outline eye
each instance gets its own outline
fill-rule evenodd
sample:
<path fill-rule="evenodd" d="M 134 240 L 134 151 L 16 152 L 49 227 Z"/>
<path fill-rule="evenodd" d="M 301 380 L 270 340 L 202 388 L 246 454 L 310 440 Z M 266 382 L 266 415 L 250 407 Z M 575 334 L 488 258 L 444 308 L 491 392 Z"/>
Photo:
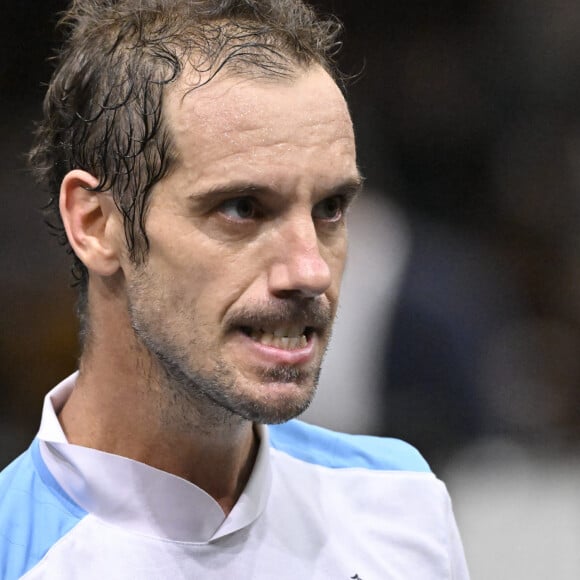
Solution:
<path fill-rule="evenodd" d="M 219 206 L 219 212 L 231 220 L 248 220 L 256 218 L 258 213 L 257 205 L 254 199 L 250 197 L 239 197 L 241 198 L 236 198 L 225 201 Z"/>
<path fill-rule="evenodd" d="M 339 221 L 343 217 L 344 201 L 341 196 L 333 196 L 323 200 L 315 205 L 312 212 L 312 216 L 317 219 L 333 222 Z"/>

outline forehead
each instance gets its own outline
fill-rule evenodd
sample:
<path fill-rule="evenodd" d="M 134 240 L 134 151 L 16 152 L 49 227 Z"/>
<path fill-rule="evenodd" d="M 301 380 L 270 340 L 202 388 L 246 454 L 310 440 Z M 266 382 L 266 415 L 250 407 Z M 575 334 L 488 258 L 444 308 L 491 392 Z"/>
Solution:
<path fill-rule="evenodd" d="M 282 79 L 271 79 L 231 76 L 216 77 L 203 86 L 192 89 L 188 82 L 191 77 L 187 74 L 168 92 L 164 105 L 164 117 L 175 145 L 179 164 L 197 165 L 200 170 L 207 163 L 220 159 L 226 165 L 242 155 L 257 158 L 277 152 L 276 160 L 289 159 L 295 152 L 318 154 L 351 159 L 351 165 L 355 165 L 354 137 L 349 112 L 342 94 L 328 73 L 317 65 L 305 70 L 298 70 L 294 77 Z M 346 167 L 345 171 L 354 171 L 355 167 Z M 298 160 L 294 154 L 293 163 Z"/>

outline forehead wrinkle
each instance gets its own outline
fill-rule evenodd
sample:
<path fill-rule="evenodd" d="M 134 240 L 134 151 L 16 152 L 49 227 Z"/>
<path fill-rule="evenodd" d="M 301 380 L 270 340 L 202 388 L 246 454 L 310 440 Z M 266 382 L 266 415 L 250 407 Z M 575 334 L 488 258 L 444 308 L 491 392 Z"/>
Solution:
<path fill-rule="evenodd" d="M 288 100 L 292 98 L 291 90 L 287 92 L 283 89 L 292 89 L 306 74 L 325 70 L 318 66 L 314 66 L 304 71 L 297 71 L 296 77 L 271 79 L 255 78 L 228 75 L 214 79 L 209 83 L 193 90 L 187 89 L 186 80 L 173 87 L 169 94 L 167 114 L 174 133 L 188 134 L 195 127 L 208 136 L 222 136 L 235 138 L 236 134 L 249 135 L 261 131 L 267 136 L 273 129 L 280 133 L 284 124 L 278 123 L 273 127 L 259 124 L 262 117 L 256 118 L 256 111 L 260 111 L 265 105 L 269 111 L 285 111 L 288 106 Z M 315 137 L 318 130 L 339 120 L 344 123 L 346 131 L 352 130 L 352 125 L 346 104 L 337 86 L 336 96 L 325 110 L 325 118 L 320 120 L 320 109 L 317 95 L 311 94 L 309 100 L 301 104 L 316 111 L 316 118 L 312 117 L 302 123 L 309 129 L 308 133 Z M 299 126 L 287 127 L 287 134 L 283 138 L 292 135 Z M 273 87 L 281 89 L 273 99 L 269 89 Z M 219 116 L 219 123 L 214 122 Z"/>
<path fill-rule="evenodd" d="M 293 79 L 280 79 L 272 80 L 224 77 L 213 79 L 211 83 L 185 94 L 187 85 L 174 86 L 166 101 L 166 121 L 173 140 L 178 165 L 187 172 L 187 180 L 193 185 L 201 179 L 199 186 L 227 171 L 234 175 L 252 173 L 251 165 L 259 166 L 260 179 L 276 175 L 276 167 L 290 167 L 291 171 L 285 171 L 286 179 L 298 179 L 303 166 L 308 166 L 308 159 L 324 157 L 326 170 L 333 166 L 338 173 L 349 171 L 343 160 L 356 158 L 352 124 L 346 103 L 340 91 L 327 72 L 312 68 Z"/>

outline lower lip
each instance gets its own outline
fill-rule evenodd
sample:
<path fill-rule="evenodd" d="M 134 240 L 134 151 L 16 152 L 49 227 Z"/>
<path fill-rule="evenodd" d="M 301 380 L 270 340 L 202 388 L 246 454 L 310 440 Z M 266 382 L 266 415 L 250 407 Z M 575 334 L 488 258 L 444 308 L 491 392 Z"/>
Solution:
<path fill-rule="evenodd" d="M 317 344 L 316 335 L 311 335 L 305 347 L 290 350 L 262 344 L 239 331 L 238 336 L 242 345 L 247 351 L 250 356 L 263 364 L 280 365 L 287 365 L 298 366 L 307 364 L 313 360 Z"/>

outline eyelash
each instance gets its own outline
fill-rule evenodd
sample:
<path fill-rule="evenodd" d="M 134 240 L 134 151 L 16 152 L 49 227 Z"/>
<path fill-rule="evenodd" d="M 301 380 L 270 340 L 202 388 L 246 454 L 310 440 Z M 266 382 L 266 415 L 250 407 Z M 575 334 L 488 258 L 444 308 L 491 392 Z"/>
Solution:
<path fill-rule="evenodd" d="M 234 222 L 244 222 L 250 220 L 258 219 L 265 214 L 261 211 L 259 202 L 255 198 L 248 196 L 229 199 L 221 203 L 218 208 L 219 212 L 228 219 Z M 312 214 L 313 219 L 322 221 L 328 223 L 338 223 L 344 216 L 347 203 L 345 196 L 340 195 L 336 195 L 324 199 L 319 202 L 313 207 Z M 246 208 L 251 210 L 251 215 L 237 216 L 228 215 L 229 210 L 234 209 L 239 215 L 240 203 L 250 204 L 252 208 Z M 334 216 L 316 216 L 317 209 L 327 209 L 327 204 L 335 202 Z"/>
<path fill-rule="evenodd" d="M 233 198 L 225 201 L 220 204 L 219 209 L 220 213 L 230 220 L 235 221 L 244 221 L 254 219 L 259 216 L 259 212 L 258 207 L 258 203 L 253 197 L 245 197 Z M 241 202 L 250 203 L 252 207 L 252 216 L 245 216 L 234 217 L 226 215 L 226 210 L 233 207 L 235 204 L 239 204 Z"/>
<path fill-rule="evenodd" d="M 334 217 L 324 217 L 318 218 L 331 223 L 336 223 L 340 221 L 344 216 L 346 205 L 346 200 L 344 196 L 336 195 L 325 199 L 315 205 L 313 209 L 313 217 L 315 217 L 314 214 L 317 207 L 321 207 L 325 204 L 332 202 L 336 204 L 335 210 L 336 216 Z"/>

